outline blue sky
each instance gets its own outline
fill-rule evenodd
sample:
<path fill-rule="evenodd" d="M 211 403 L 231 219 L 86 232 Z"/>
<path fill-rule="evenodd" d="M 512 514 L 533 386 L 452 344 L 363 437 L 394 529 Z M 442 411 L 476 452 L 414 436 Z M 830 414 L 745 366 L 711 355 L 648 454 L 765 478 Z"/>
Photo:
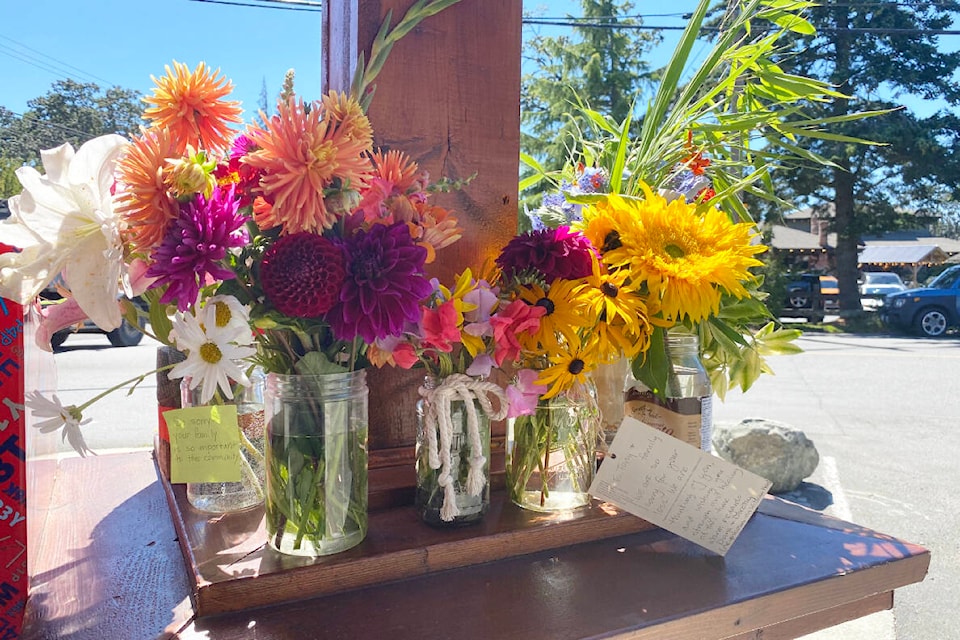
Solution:
<path fill-rule="evenodd" d="M 0 105 L 22 114 L 28 100 L 48 93 L 53 81 L 68 77 L 105 86 L 117 85 L 150 94 L 153 87 L 150 75 L 163 75 L 165 66 L 175 59 L 193 67 L 202 60 L 235 82 L 234 98 L 242 101 L 247 119 L 254 115 L 264 81 L 271 104 L 279 90 L 286 70 L 295 68 L 297 92 L 309 99 L 320 97 L 320 13 L 245 7 L 190 0 L 84 0 L 18 0 L 3 11 L 4 21 L 0 36 Z M 667 8 L 650 0 L 635 0 L 635 12 L 647 15 L 646 25 L 683 26 L 680 14 L 694 10 L 697 0 L 677 0 Z M 524 10 L 542 17 L 580 16 L 580 0 L 523 0 Z M 665 63 L 680 32 L 664 31 L 666 43 L 655 56 L 654 62 Z M 555 28 L 524 26 L 525 40 L 538 28 L 549 34 L 560 33 Z M 960 38 L 944 38 L 944 46 L 960 47 Z"/>
<path fill-rule="evenodd" d="M 4 23 L 0 35 L 0 105 L 22 114 L 28 100 L 46 94 L 54 81 L 68 76 L 79 81 L 94 82 L 103 87 L 117 85 L 150 94 L 153 87 L 150 75 L 159 76 L 173 59 L 186 63 L 192 68 L 200 61 L 220 70 L 234 82 L 234 98 L 242 101 L 246 117 L 253 117 L 264 81 L 271 104 L 279 90 L 286 70 L 295 68 L 297 91 L 306 98 L 319 98 L 320 40 L 320 13 L 256 8 L 183 0 L 161 0 L 153 2 L 122 0 L 19 0 L 4 9 Z M 547 17 L 580 16 L 580 0 L 524 0 L 524 9 Z M 679 0 L 670 11 L 676 13 L 695 8 L 696 0 Z M 651 18 L 648 23 L 682 25 L 681 19 Z M 644 9 L 645 0 L 637 1 L 637 11 L 667 13 L 662 9 Z M 529 37 L 532 27 L 524 27 L 524 38 Z"/>

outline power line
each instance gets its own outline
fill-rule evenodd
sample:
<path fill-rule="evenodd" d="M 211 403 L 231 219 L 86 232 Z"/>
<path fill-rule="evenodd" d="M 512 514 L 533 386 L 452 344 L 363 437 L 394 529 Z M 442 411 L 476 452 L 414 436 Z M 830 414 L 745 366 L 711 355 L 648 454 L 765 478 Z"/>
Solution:
<path fill-rule="evenodd" d="M 57 59 L 41 51 L 34 49 L 29 46 L 22 43 L 7 36 L 0 34 L 0 39 L 6 40 L 21 48 L 48 59 L 54 63 L 63 67 L 71 69 L 85 76 L 105 83 L 111 86 L 115 84 L 106 79 L 83 70 L 75 66 Z M 37 61 L 48 65 L 51 64 L 41 60 Z"/>
<path fill-rule="evenodd" d="M 32 121 L 36 125 L 40 125 L 54 128 L 62 130 L 72 134 L 82 136 L 85 141 L 93 138 L 97 135 L 90 132 L 77 129 L 68 126 L 42 120 L 30 113 L 22 114 L 7 110 L 7 112 L 19 118 L 23 121 Z"/>
<path fill-rule="evenodd" d="M 248 2 L 244 2 L 225 0 L 190 0 L 196 2 L 254 8 L 295 11 L 316 12 L 320 12 L 322 9 L 320 3 L 304 2 L 294 2 L 291 0 L 259 0 L 262 2 L 269 2 L 278 5 L 296 4 L 305 6 L 273 6 L 265 4 L 253 4 Z"/>
<path fill-rule="evenodd" d="M 539 19 L 522 19 L 523 24 L 527 24 L 551 26 L 566 26 L 586 28 L 610 29 L 647 30 L 653 31 L 666 30 L 686 30 L 686 26 L 655 26 L 602 22 L 584 22 L 569 20 L 550 21 Z M 960 35 L 960 30 L 944 30 L 905 28 L 883 28 L 855 27 L 840 29 L 827 27 L 818 29 L 816 33 L 850 33 L 904 35 Z M 719 27 L 701 27 L 700 32 L 713 32 L 720 31 Z"/>

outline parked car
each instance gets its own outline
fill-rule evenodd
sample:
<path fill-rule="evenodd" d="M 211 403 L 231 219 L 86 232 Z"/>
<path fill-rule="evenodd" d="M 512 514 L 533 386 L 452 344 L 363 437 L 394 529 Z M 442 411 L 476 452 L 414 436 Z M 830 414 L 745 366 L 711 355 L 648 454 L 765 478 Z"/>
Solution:
<path fill-rule="evenodd" d="M 885 300 L 881 317 L 882 321 L 890 327 L 903 330 L 911 330 L 922 336 L 931 337 L 940 337 L 950 328 L 960 327 L 960 264 L 946 269 L 926 286 L 889 295 Z"/>
<path fill-rule="evenodd" d="M 859 287 L 862 307 L 866 310 L 875 310 L 881 308 L 887 295 L 904 291 L 908 289 L 898 274 L 891 272 L 864 272 Z"/>
<path fill-rule="evenodd" d="M 785 302 L 781 315 L 785 317 L 803 317 L 813 322 L 821 322 L 827 313 L 835 313 L 839 307 L 839 288 L 837 279 L 832 276 L 813 274 L 803 274 L 787 284 Z"/>
<path fill-rule="evenodd" d="M 135 346 L 140 343 L 143 337 L 142 331 L 124 319 L 119 327 L 109 332 L 103 330 L 88 319 L 78 325 L 69 327 L 54 333 L 51 339 L 51 346 L 55 349 L 63 345 L 70 335 L 76 333 L 96 333 L 105 334 L 111 345 L 119 347 Z M 40 295 L 42 300 L 54 301 L 62 299 L 62 295 L 57 286 L 60 279 L 56 278 Z M 146 303 L 138 298 L 132 300 L 142 309 L 147 310 Z"/>

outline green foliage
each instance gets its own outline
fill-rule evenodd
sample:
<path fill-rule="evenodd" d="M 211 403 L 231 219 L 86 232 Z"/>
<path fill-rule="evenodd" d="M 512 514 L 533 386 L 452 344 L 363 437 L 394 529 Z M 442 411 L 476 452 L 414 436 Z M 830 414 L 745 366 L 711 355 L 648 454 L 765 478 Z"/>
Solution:
<path fill-rule="evenodd" d="M 884 144 L 864 146 L 828 137 L 797 140 L 798 163 L 774 178 L 779 195 L 799 207 L 815 206 L 834 209 L 833 230 L 838 233 L 837 260 L 841 313 L 860 309 L 856 280 L 858 243 L 863 234 L 876 234 L 916 224 L 910 212 L 920 209 L 956 220 L 960 206 L 960 153 L 957 146 L 960 122 L 954 113 L 942 111 L 927 118 L 899 107 L 905 95 L 928 100 L 939 99 L 951 106 L 960 104 L 960 84 L 954 78 L 960 62 L 960 52 L 939 51 L 936 30 L 949 29 L 960 5 L 957 1 L 904 3 L 886 0 L 867 4 L 831 3 L 811 7 L 807 16 L 817 33 L 793 33 L 785 41 L 791 49 L 781 62 L 784 71 L 813 77 L 834 84 L 845 96 L 807 106 L 805 116 L 832 121 L 831 132 L 852 138 L 873 140 Z M 860 111 L 883 111 L 877 118 L 845 119 L 849 114 Z M 804 162 L 802 155 L 830 162 Z M 777 131 L 780 140 L 791 129 Z"/>
<path fill-rule="evenodd" d="M 139 92 L 118 87 L 112 87 L 104 90 L 94 83 L 80 83 L 68 79 L 54 82 L 49 93 L 29 101 L 27 111 L 20 116 L 0 106 L 0 159 L 14 159 L 34 165 L 39 164 L 39 150 L 50 149 L 69 142 L 76 148 L 89 139 L 109 133 L 117 133 L 128 137 L 137 133 L 142 122 L 141 116 L 142 108 Z"/>
<path fill-rule="evenodd" d="M 16 169 L 23 165 L 23 161 L 18 158 L 0 156 L 0 198 L 8 198 L 19 193 L 22 188 L 15 174 Z"/>
<path fill-rule="evenodd" d="M 650 88 L 657 76 L 643 59 L 661 39 L 656 33 L 632 29 L 573 27 L 573 36 L 548 37 L 537 35 L 524 44 L 524 60 L 531 70 L 523 76 L 521 96 L 522 149 L 529 159 L 549 168 L 560 167 L 569 160 L 575 142 L 590 134 L 591 128 L 582 109 L 583 101 L 618 122 L 624 121 L 633 112 L 637 95 Z M 641 25 L 638 19 L 621 17 L 630 13 L 634 7 L 633 2 L 609 0 L 581 0 L 583 16 L 593 22 L 604 20 L 616 25 Z M 531 178 L 522 186 L 521 191 L 535 185 L 539 174 L 533 171 L 526 175 Z"/>

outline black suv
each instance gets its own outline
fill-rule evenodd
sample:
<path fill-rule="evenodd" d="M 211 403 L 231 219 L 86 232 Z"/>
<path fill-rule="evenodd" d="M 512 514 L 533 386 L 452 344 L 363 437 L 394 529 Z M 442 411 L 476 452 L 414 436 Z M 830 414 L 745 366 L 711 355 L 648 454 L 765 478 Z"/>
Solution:
<path fill-rule="evenodd" d="M 839 307 L 839 288 L 837 279 L 832 276 L 813 274 L 803 274 L 787 284 L 783 309 L 781 313 L 782 317 L 801 317 L 806 318 L 812 322 L 821 322 L 827 313 L 835 313 Z"/>
<path fill-rule="evenodd" d="M 885 300 L 881 317 L 884 323 L 895 328 L 914 331 L 921 336 L 930 337 L 940 337 L 951 327 L 960 327 L 960 264 L 945 270 L 924 287 L 905 291 L 888 295 Z"/>
<path fill-rule="evenodd" d="M 60 330 L 51 336 L 51 347 L 56 349 L 63 345 L 69 336 L 74 333 L 98 333 L 105 334 L 111 345 L 119 347 L 135 346 L 139 344 L 143 337 L 142 331 L 131 324 L 124 318 L 120 327 L 108 332 L 101 329 L 88 319 L 77 325 Z M 52 301 L 60 300 L 62 296 L 56 285 L 60 281 L 59 276 L 39 294 L 41 299 Z M 147 310 L 146 303 L 139 298 L 133 298 L 134 303 L 143 310 Z"/>

